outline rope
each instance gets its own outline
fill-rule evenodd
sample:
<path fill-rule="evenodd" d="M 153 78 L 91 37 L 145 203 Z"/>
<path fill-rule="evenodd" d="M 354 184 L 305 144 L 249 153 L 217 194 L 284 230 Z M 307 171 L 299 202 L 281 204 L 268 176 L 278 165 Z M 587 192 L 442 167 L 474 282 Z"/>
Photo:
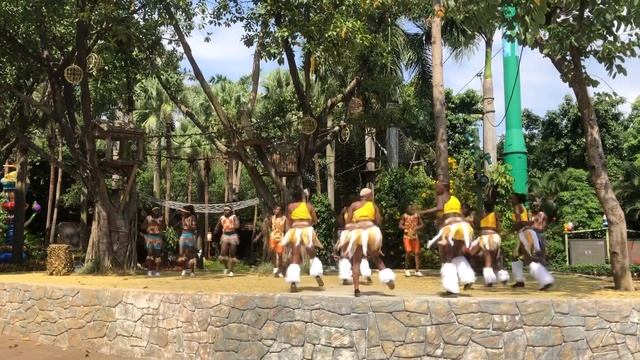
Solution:
<path fill-rule="evenodd" d="M 187 203 L 171 201 L 166 201 L 146 195 L 141 195 L 142 198 L 150 202 L 166 207 L 177 210 L 181 209 L 187 205 L 192 205 L 194 208 L 196 213 L 211 213 L 216 214 L 223 213 L 226 206 L 230 206 L 234 211 L 258 205 L 260 200 L 257 198 L 236 202 L 216 204 L 207 204 L 209 205 L 201 204 Z"/>

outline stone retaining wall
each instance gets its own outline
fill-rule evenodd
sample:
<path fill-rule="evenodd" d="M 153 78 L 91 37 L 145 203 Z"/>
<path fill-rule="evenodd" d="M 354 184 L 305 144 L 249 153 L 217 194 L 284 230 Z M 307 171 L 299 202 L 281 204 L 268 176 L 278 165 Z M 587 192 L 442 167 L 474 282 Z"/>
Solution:
<path fill-rule="evenodd" d="M 0 291 L 0 333 L 32 337 L 43 343 L 64 347 L 81 346 L 106 354 L 166 359 L 338 359 L 437 358 L 460 359 L 640 359 L 640 337 L 639 328 L 640 300 L 531 300 L 463 299 L 372 297 L 351 298 L 314 295 L 247 295 L 169 294 L 130 290 L 104 290 L 61 288 L 2 283 Z"/>

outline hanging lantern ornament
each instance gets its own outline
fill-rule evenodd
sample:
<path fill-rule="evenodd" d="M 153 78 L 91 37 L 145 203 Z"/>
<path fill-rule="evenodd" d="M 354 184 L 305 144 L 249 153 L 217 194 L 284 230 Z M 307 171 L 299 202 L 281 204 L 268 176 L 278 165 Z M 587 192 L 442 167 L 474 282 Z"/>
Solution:
<path fill-rule="evenodd" d="M 316 121 L 313 117 L 307 116 L 302 119 L 300 126 L 300 130 L 303 134 L 307 135 L 311 135 L 315 132 L 317 128 L 317 123 Z"/>
<path fill-rule="evenodd" d="M 64 69 L 64 76 L 67 81 L 72 84 L 75 85 L 79 84 L 82 81 L 83 77 L 83 73 L 82 69 L 78 66 L 74 64 L 71 65 Z"/>
<path fill-rule="evenodd" d="M 90 53 L 87 57 L 86 62 L 87 60 L 87 67 L 90 73 L 96 74 L 98 70 L 102 68 L 104 64 L 102 59 L 98 54 L 94 53 Z"/>
<path fill-rule="evenodd" d="M 341 128 L 339 133 L 338 140 L 340 143 L 344 145 L 345 144 L 349 141 L 350 137 L 351 130 L 350 129 L 348 126 L 345 126 Z"/>

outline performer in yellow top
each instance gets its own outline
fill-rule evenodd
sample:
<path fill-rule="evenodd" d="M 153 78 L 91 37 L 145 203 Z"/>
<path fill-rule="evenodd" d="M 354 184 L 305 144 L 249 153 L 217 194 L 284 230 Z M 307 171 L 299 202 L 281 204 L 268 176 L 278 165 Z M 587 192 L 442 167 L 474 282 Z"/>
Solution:
<path fill-rule="evenodd" d="M 454 196 L 450 194 L 449 183 L 436 182 L 436 207 L 419 212 L 425 214 L 437 214 L 440 218 L 441 229 L 435 237 L 431 239 L 427 245 L 428 248 L 437 241 L 439 242 L 442 265 L 441 270 L 441 276 L 443 287 L 449 295 L 455 295 L 459 293 L 459 281 L 462 281 L 465 290 L 471 287 L 475 280 L 475 274 L 464 255 L 464 249 L 469 247 L 473 233 L 473 227 L 462 217 L 462 207 L 460 201 Z"/>
<path fill-rule="evenodd" d="M 507 271 L 503 270 L 502 263 L 502 258 L 500 249 L 501 245 L 501 238 L 499 234 L 500 230 L 500 214 L 495 212 L 495 204 L 493 199 L 487 199 L 484 205 L 485 211 L 479 223 L 480 227 L 480 236 L 472 243 L 470 251 L 471 255 L 476 255 L 481 252 L 483 256 L 484 260 L 483 276 L 486 287 L 490 287 L 498 281 L 506 284 L 509 279 L 509 275 Z M 496 278 L 495 271 L 499 272 Z"/>
<path fill-rule="evenodd" d="M 412 253 L 414 255 L 415 271 L 414 275 L 420 277 L 424 275 L 420 271 L 420 242 L 418 233 L 424 226 L 421 217 L 415 212 L 415 208 L 413 205 L 409 205 L 406 210 L 406 212 L 401 216 L 398 227 L 404 231 L 403 239 L 405 254 L 405 276 L 410 277 L 411 273 L 409 270 L 409 264 Z"/>
<path fill-rule="evenodd" d="M 265 220 L 262 231 L 254 237 L 254 242 L 258 240 L 259 238 L 268 236 L 269 246 L 272 258 L 274 268 L 273 269 L 273 273 L 275 277 L 283 277 L 284 272 L 283 265 L 283 257 L 284 247 L 281 243 L 284 236 L 286 224 L 286 218 L 282 213 L 282 209 L 279 205 L 273 208 L 273 215 Z"/>
<path fill-rule="evenodd" d="M 379 269 L 379 279 L 391 289 L 395 287 L 395 275 L 391 269 L 386 268 L 384 263 L 380 257 L 380 252 L 382 245 L 382 234 L 378 226 L 382 221 L 382 217 L 378 208 L 373 201 L 373 192 L 367 188 L 363 188 L 360 192 L 360 199 L 352 203 L 348 208 L 347 223 L 351 225 L 348 236 L 343 237 L 338 245 L 342 252 L 351 259 L 351 268 L 354 287 L 354 294 L 356 297 L 360 296 L 359 281 L 363 259 L 369 256 Z"/>
<path fill-rule="evenodd" d="M 513 218 L 514 222 L 514 228 L 518 233 L 519 240 L 518 245 L 515 250 L 519 260 L 512 262 L 512 271 L 516 282 L 513 287 L 525 287 L 524 269 L 524 265 L 528 265 L 532 275 L 540 285 L 540 290 L 546 290 L 550 288 L 554 282 L 554 278 L 540 262 L 541 248 L 536 232 L 532 228 L 532 223 L 527 210 L 523 205 L 526 200 L 526 195 L 520 194 L 512 194 L 511 199 L 514 210 Z"/>
<path fill-rule="evenodd" d="M 280 243 L 283 246 L 290 246 L 292 250 L 291 255 L 291 261 L 286 271 L 285 281 L 290 284 L 290 290 L 293 292 L 297 291 L 297 285 L 300 281 L 300 275 L 301 271 L 300 264 L 302 261 L 302 251 L 303 247 L 308 255 L 312 258 L 310 266 L 310 275 L 315 278 L 320 287 L 325 286 L 322 279 L 323 269 L 320 259 L 316 257 L 316 244 L 320 244 L 318 240 L 313 226 L 317 221 L 317 217 L 315 209 L 312 205 L 304 200 L 301 190 L 293 193 L 293 202 L 288 205 L 287 212 L 287 224 L 288 230 Z"/>

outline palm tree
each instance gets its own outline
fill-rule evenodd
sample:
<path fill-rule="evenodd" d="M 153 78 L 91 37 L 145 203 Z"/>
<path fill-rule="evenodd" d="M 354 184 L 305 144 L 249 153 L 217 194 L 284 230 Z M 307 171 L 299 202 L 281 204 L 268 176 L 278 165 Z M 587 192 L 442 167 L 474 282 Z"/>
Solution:
<path fill-rule="evenodd" d="M 152 137 L 156 138 L 154 153 L 155 160 L 154 165 L 154 173 L 153 190 L 155 198 L 160 198 L 161 184 L 162 158 L 162 152 L 163 136 L 166 149 L 165 186 L 165 200 L 170 200 L 171 196 L 171 184 L 172 168 L 171 164 L 172 152 L 172 134 L 175 127 L 173 117 L 174 105 L 159 83 L 154 79 L 147 79 L 139 84 L 136 88 L 135 92 L 136 102 L 136 109 L 134 112 L 134 118 L 138 124 L 142 126 Z M 165 206 L 165 221 L 169 221 L 169 208 Z"/>
<path fill-rule="evenodd" d="M 622 164 L 622 175 L 620 179 L 613 184 L 616 191 L 616 195 L 621 201 L 626 214 L 632 221 L 640 221 L 640 165 L 633 162 L 626 162 Z"/>

